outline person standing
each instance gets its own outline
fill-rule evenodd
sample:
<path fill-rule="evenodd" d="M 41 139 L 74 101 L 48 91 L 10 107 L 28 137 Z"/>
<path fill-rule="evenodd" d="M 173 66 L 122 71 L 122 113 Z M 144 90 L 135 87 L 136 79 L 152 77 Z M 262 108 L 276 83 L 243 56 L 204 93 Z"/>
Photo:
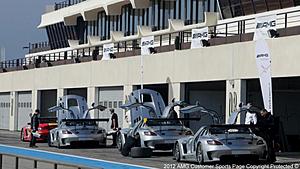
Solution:
<path fill-rule="evenodd" d="M 38 131 L 39 123 L 39 116 L 40 112 L 39 109 L 36 109 L 34 113 L 32 114 L 31 119 L 31 139 L 30 144 L 29 146 L 33 148 L 37 147 L 36 144 L 36 137 L 34 133 L 36 133 Z"/>
<path fill-rule="evenodd" d="M 114 109 L 110 109 L 111 115 L 111 128 L 114 132 L 112 134 L 113 139 L 113 143 L 112 145 L 114 148 L 117 144 L 116 143 L 117 132 L 118 128 L 118 116 L 114 111 Z"/>
<path fill-rule="evenodd" d="M 275 135 L 274 131 L 274 127 L 275 123 L 273 115 L 265 109 L 262 109 L 260 112 L 260 119 L 259 117 L 257 123 L 259 130 L 259 135 L 266 141 L 267 147 L 267 161 L 272 163 L 276 161 L 276 157 L 274 149 L 274 135 Z"/>

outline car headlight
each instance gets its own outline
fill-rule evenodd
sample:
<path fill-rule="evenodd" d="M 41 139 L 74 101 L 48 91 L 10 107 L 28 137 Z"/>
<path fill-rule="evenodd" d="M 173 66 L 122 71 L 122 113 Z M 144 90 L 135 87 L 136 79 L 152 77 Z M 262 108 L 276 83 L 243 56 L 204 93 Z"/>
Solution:
<path fill-rule="evenodd" d="M 147 136 L 156 136 L 158 135 L 154 132 L 150 131 L 144 131 L 144 134 Z"/>
<path fill-rule="evenodd" d="M 62 130 L 62 134 L 72 134 L 72 132 L 68 130 Z"/>
<path fill-rule="evenodd" d="M 189 130 L 187 130 L 186 132 L 185 130 L 185 135 L 193 135 L 193 132 Z"/>
<path fill-rule="evenodd" d="M 263 140 L 258 140 L 256 144 L 259 145 L 263 145 L 264 144 Z"/>
<path fill-rule="evenodd" d="M 100 134 L 105 133 L 105 130 L 99 130 L 98 129 L 97 134 Z"/>
<path fill-rule="evenodd" d="M 220 141 L 214 140 L 207 140 L 207 144 L 212 145 L 223 145 Z"/>

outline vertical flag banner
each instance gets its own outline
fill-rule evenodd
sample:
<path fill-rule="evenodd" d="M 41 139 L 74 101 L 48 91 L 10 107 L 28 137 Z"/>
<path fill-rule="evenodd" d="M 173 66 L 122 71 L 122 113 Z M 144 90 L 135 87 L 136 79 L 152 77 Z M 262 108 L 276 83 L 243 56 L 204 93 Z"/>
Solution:
<path fill-rule="evenodd" d="M 195 48 L 199 48 L 203 47 L 201 43 L 201 40 L 207 40 L 207 42 L 209 38 L 208 37 L 208 27 L 204 27 L 206 28 L 198 29 L 192 29 L 192 34 L 191 49 Z"/>
<path fill-rule="evenodd" d="M 154 36 L 149 36 L 147 37 L 142 37 L 141 40 L 141 55 L 149 55 L 150 53 L 149 47 L 150 49 L 151 47 L 154 48 Z"/>
<path fill-rule="evenodd" d="M 255 42 L 256 58 L 256 62 L 261 88 L 263 100 L 264 105 L 265 109 L 273 114 L 272 107 L 273 109 L 272 96 L 272 88 L 271 69 L 271 57 L 268 45 L 265 39 L 260 39 Z"/>
<path fill-rule="evenodd" d="M 269 30 L 276 30 L 276 15 L 268 15 L 270 16 L 265 16 L 256 18 L 255 21 L 255 27 L 254 40 L 257 40 L 261 38 L 265 39 L 269 38 L 268 31 Z"/>
<path fill-rule="evenodd" d="M 110 60 L 111 58 L 110 57 L 110 53 L 114 53 L 114 43 L 110 43 L 108 44 L 104 44 L 103 47 L 103 55 L 102 60 Z"/>

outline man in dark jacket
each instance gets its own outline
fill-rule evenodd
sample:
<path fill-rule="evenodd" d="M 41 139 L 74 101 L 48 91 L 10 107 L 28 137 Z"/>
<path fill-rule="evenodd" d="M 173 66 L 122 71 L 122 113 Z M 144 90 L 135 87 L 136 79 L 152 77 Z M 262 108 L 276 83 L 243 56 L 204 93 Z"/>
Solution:
<path fill-rule="evenodd" d="M 36 109 L 34 113 L 32 114 L 31 119 L 31 139 L 30 144 L 29 146 L 34 148 L 38 146 L 34 145 L 36 144 L 36 137 L 34 133 L 38 132 L 39 122 L 39 116 L 40 112 L 39 109 Z"/>
<path fill-rule="evenodd" d="M 113 138 L 113 142 L 112 147 L 115 147 L 117 145 L 116 142 L 117 138 L 118 122 L 118 117 L 116 113 L 115 114 L 114 109 L 110 109 L 111 115 L 111 128 L 114 132 L 112 134 Z"/>
<path fill-rule="evenodd" d="M 266 141 L 268 150 L 267 160 L 272 163 L 276 161 L 276 157 L 274 149 L 274 135 L 275 135 L 274 131 L 274 127 L 275 123 L 274 122 L 274 118 L 272 114 L 265 109 L 263 109 L 260 111 L 260 115 L 257 122 L 257 125 L 259 129 L 258 134 L 260 136 Z"/>

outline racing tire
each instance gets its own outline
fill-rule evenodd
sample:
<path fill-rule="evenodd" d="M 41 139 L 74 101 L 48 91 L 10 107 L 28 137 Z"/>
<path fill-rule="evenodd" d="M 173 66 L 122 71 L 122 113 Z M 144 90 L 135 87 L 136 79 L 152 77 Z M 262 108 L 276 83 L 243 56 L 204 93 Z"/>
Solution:
<path fill-rule="evenodd" d="M 150 158 L 152 155 L 152 149 L 147 147 L 135 147 L 131 148 L 130 154 L 132 158 Z"/>
<path fill-rule="evenodd" d="M 197 163 L 200 165 L 204 164 L 203 151 L 200 143 L 199 145 L 198 143 L 196 155 Z"/>
<path fill-rule="evenodd" d="M 180 155 L 181 157 L 180 152 L 180 148 L 179 143 L 176 143 L 174 150 L 174 151 L 173 155 L 174 153 L 174 157 L 177 162 L 180 162 L 181 160 Z"/>
<path fill-rule="evenodd" d="M 51 140 L 51 136 L 49 132 L 47 140 L 48 144 L 49 147 L 53 147 Z"/>
<path fill-rule="evenodd" d="M 121 154 L 124 156 L 129 156 L 129 154 L 131 150 L 132 146 L 133 148 L 136 142 L 136 139 L 134 137 L 130 136 L 128 136 L 125 141 L 125 143 L 123 147 L 122 146 Z"/>
<path fill-rule="evenodd" d="M 20 136 L 20 140 L 23 142 L 25 142 L 24 136 L 24 132 L 22 128 Z"/>
<path fill-rule="evenodd" d="M 123 141 L 121 133 L 118 133 L 117 138 L 117 148 L 121 153 L 122 149 L 122 143 Z"/>

